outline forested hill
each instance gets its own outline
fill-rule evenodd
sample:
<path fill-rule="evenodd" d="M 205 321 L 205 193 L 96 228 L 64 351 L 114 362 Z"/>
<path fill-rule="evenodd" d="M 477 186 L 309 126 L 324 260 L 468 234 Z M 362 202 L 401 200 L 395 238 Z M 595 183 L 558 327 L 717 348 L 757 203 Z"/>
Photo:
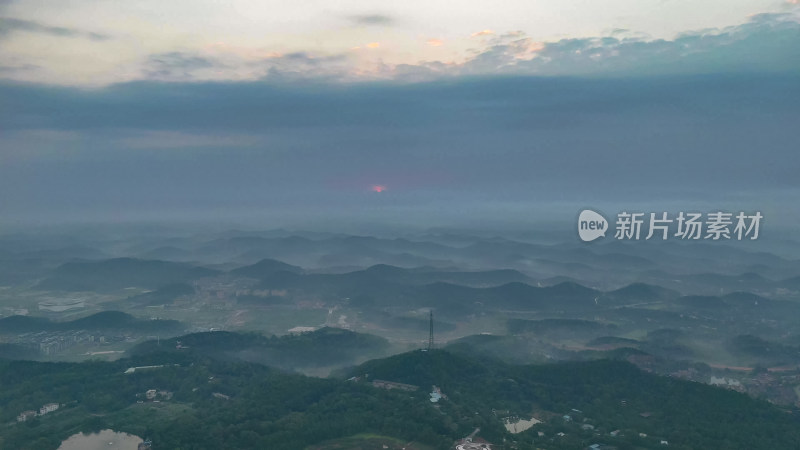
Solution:
<path fill-rule="evenodd" d="M 371 361 L 351 370 L 348 374 L 421 386 L 425 388 L 435 384 L 456 404 L 471 405 L 482 415 L 501 410 L 521 415 L 536 413 L 541 418 L 553 415 L 569 414 L 607 434 L 618 429 L 627 437 L 601 440 L 625 448 L 634 448 L 627 445 L 645 445 L 649 441 L 639 439 L 639 432 L 668 441 L 670 448 L 688 448 L 763 449 L 792 448 L 800 437 L 800 413 L 789 414 L 764 401 L 753 399 L 743 394 L 698 383 L 684 381 L 647 373 L 624 361 L 570 362 L 546 365 L 524 366 L 507 365 L 493 361 L 480 361 L 444 351 L 411 352 Z M 554 432 L 565 431 L 563 420 L 553 419 L 536 429 Z M 544 448 L 583 448 L 566 446 L 542 447 Z"/>
<path fill-rule="evenodd" d="M 602 361 L 531 366 L 516 366 L 477 360 L 440 350 L 410 352 L 354 366 L 342 379 L 324 379 L 281 373 L 259 364 L 205 358 L 197 353 L 152 353 L 111 362 L 59 363 L 0 361 L 0 424 L 0 448 L 29 449 L 56 449 L 60 441 L 74 432 L 110 428 L 153 439 L 154 448 L 236 449 L 302 449 L 321 442 L 362 434 L 391 437 L 439 449 L 451 448 L 453 442 L 480 427 L 480 436 L 494 443 L 515 442 L 518 449 L 578 449 L 600 442 L 621 449 L 660 448 L 663 439 L 674 449 L 791 449 L 800 441 L 800 427 L 795 414 L 788 414 L 769 404 L 734 392 L 646 373 L 623 361 Z M 52 401 L 65 405 L 58 411 L 22 424 L 14 423 L 16 414 Z M 545 422 L 515 435 L 504 430 L 502 417 L 537 417 Z M 388 390 L 373 386 L 374 379 L 417 385 L 416 391 Z M 167 398 L 158 393 L 159 404 L 145 400 L 144 393 L 148 388 L 171 394 Z M 435 384 L 446 397 L 434 405 L 428 395 Z M 160 366 L 124 373 L 130 366 Z"/>

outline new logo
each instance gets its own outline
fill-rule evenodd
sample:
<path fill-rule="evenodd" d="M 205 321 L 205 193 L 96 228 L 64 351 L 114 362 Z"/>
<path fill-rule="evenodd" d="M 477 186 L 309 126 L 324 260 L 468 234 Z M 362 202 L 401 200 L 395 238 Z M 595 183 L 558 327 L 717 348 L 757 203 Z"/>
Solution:
<path fill-rule="evenodd" d="M 604 237 L 608 228 L 608 221 L 600 214 L 590 209 L 586 209 L 580 212 L 578 220 L 578 233 L 581 240 L 585 242 L 590 242 L 600 237 Z"/>

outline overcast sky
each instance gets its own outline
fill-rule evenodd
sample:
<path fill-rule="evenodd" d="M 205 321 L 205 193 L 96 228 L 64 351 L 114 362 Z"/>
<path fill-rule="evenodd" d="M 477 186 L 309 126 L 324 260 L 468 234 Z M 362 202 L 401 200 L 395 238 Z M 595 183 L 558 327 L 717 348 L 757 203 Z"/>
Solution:
<path fill-rule="evenodd" d="M 618 210 L 759 209 L 787 227 L 799 220 L 800 159 L 797 155 L 800 112 L 800 6 L 796 1 L 617 0 L 555 1 L 311 1 L 299 2 L 227 1 L 0 0 L 0 224 L 86 220 L 255 219 L 280 225 L 322 219 L 455 224 L 474 218 L 487 222 L 574 219 L 575 208 L 585 206 Z"/>

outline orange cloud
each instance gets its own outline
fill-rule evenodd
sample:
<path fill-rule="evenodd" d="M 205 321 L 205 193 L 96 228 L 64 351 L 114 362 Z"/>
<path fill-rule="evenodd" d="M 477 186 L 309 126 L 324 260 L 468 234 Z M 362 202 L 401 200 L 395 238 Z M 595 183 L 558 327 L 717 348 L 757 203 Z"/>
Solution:
<path fill-rule="evenodd" d="M 373 49 L 378 48 L 380 47 L 380 43 L 378 42 L 367 43 L 366 47 Z"/>
<path fill-rule="evenodd" d="M 441 46 L 445 43 L 440 39 L 436 38 L 432 38 L 427 40 L 427 44 L 435 47 Z"/>
<path fill-rule="evenodd" d="M 483 36 L 494 35 L 495 33 L 493 30 L 489 29 L 484 29 L 484 30 L 477 32 L 471 34 L 471 37 L 478 37 Z"/>

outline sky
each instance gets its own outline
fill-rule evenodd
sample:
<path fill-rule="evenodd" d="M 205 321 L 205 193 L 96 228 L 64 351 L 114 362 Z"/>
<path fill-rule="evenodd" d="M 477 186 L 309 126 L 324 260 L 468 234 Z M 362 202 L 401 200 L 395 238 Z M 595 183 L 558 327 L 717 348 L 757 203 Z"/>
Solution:
<path fill-rule="evenodd" d="M 303 2 L 231 1 L 0 0 L 0 226 L 69 221 L 249 220 L 274 226 L 371 221 L 399 224 L 526 223 L 574 218 L 576 208 L 591 206 L 609 211 L 639 208 L 649 211 L 731 209 L 765 211 L 767 219 L 791 228 L 800 220 L 797 139 L 800 107 L 800 6 L 796 1 L 623 0 L 549 1 L 307 1 Z"/>

